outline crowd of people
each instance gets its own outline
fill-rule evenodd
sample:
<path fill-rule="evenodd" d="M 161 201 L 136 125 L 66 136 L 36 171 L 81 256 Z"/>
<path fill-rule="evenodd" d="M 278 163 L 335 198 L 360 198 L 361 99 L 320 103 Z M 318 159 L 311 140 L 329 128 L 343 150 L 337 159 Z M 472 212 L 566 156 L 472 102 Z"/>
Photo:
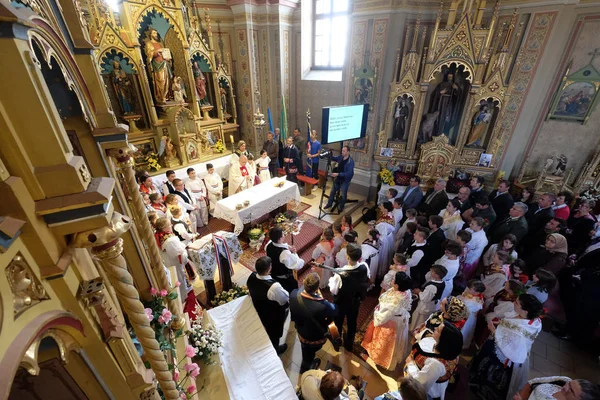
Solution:
<path fill-rule="evenodd" d="M 279 354 L 287 349 L 279 344 L 287 312 L 279 312 L 277 319 L 262 302 L 276 302 L 278 307 L 289 308 L 302 349 L 300 388 L 304 399 L 361 398 L 360 387 L 355 387 L 336 371 L 316 371 L 321 361 L 314 357 L 328 339 L 350 351 L 360 351 L 384 370 L 404 369 L 399 391 L 382 394 L 381 399 L 443 399 L 450 382 L 456 379 L 467 379 L 470 392 L 480 398 L 517 400 L 545 398 L 594 399 L 600 397 L 600 388 L 591 382 L 560 377 L 528 380 L 529 356 L 533 342 L 542 329 L 542 318 L 549 316 L 554 323 L 554 333 L 563 339 L 572 340 L 587 352 L 599 355 L 598 340 L 594 335 L 600 316 L 600 264 L 596 261 L 600 248 L 600 232 L 591 200 L 573 199 L 570 193 L 544 193 L 538 196 L 528 187 L 515 199 L 509 192 L 511 183 L 501 180 L 497 189 L 488 194 L 484 189 L 482 177 L 476 177 L 451 200 L 445 190 L 446 181 L 439 179 L 425 195 L 416 175 L 402 194 L 390 187 L 375 220 L 370 222 L 367 236 L 361 243 L 348 215 L 326 230 L 312 255 L 313 267 L 300 288 L 292 273 L 305 265 L 293 247 L 283 243 L 281 232 L 272 229 L 266 256 L 258 260 L 253 280 L 261 285 L 249 284 L 250 294 L 265 325 L 277 325 L 266 330 Z M 381 285 L 378 305 L 360 343 L 355 343 L 359 309 L 369 290 L 374 290 Z M 474 353 L 467 376 L 455 377 L 461 352 L 468 349 Z M 329 290 L 334 299 L 332 303 L 323 296 L 322 290 Z M 561 326 L 561 308 L 566 316 L 566 323 Z"/>

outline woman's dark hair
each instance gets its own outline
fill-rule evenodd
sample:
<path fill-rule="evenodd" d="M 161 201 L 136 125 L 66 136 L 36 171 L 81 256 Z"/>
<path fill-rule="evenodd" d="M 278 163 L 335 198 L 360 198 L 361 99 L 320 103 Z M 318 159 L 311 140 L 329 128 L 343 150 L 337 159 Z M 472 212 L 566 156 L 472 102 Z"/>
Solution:
<path fill-rule="evenodd" d="M 511 263 L 510 268 L 511 273 L 515 274 L 514 273 L 514 268 L 516 267 L 520 269 L 521 271 L 521 273 L 525 273 L 527 265 L 525 261 L 521 259 L 516 259 Z"/>
<path fill-rule="evenodd" d="M 456 198 L 454 198 L 449 201 L 455 209 L 460 210 L 461 206 L 461 205 L 460 201 Z"/>
<path fill-rule="evenodd" d="M 552 272 L 542 268 L 540 268 L 535 271 L 535 274 L 538 278 L 538 282 L 534 285 L 542 291 L 548 293 L 554 288 L 557 282 L 557 278 Z"/>
<path fill-rule="evenodd" d="M 463 341 L 463 337 L 461 332 L 458 328 L 448 321 L 444 320 L 444 328 L 443 328 L 438 342 L 435 347 L 441 358 L 448 360 L 453 360 L 457 358 L 462 351 Z"/>
<path fill-rule="evenodd" d="M 406 225 L 406 231 L 410 233 L 410 234 L 414 234 L 416 231 L 418 226 L 416 223 L 412 222 L 408 222 Z"/>
<path fill-rule="evenodd" d="M 573 195 L 570 193 L 566 191 L 562 191 L 557 194 L 557 197 L 562 196 L 566 197 L 565 198 L 565 204 L 567 204 L 567 205 L 572 202 L 573 198 Z"/>
<path fill-rule="evenodd" d="M 382 206 L 389 212 L 393 210 L 393 206 L 391 202 L 390 201 L 386 201 L 382 203 Z"/>
<path fill-rule="evenodd" d="M 416 222 L 418 226 L 425 227 L 429 228 L 428 227 L 428 221 L 427 217 L 423 216 L 417 216 L 416 218 Z"/>
<path fill-rule="evenodd" d="M 427 393 L 423 385 L 419 381 L 414 378 L 410 377 L 402 377 L 398 382 L 399 391 L 401 396 L 403 400 L 427 400 Z"/>
<path fill-rule="evenodd" d="M 345 215 L 342 217 L 346 222 L 350 227 L 352 224 L 352 217 L 349 215 Z"/>
<path fill-rule="evenodd" d="M 542 304 L 536 297 L 530 294 L 521 294 L 518 298 L 519 303 L 522 309 L 527 312 L 527 319 L 533 319 L 537 318 L 543 314 L 544 312 Z"/>
<path fill-rule="evenodd" d="M 394 283 L 398 286 L 398 290 L 403 292 L 412 288 L 412 279 L 404 272 L 397 272 L 395 275 L 395 279 Z"/>
<path fill-rule="evenodd" d="M 519 295 L 524 292 L 525 292 L 524 287 L 524 285 L 519 280 L 515 279 L 511 279 L 507 281 L 508 283 L 509 288 L 512 292 L 518 296 Z"/>
<path fill-rule="evenodd" d="M 526 191 L 530 194 L 527 200 L 529 202 L 533 201 L 536 192 L 535 188 L 531 186 L 528 186 L 523 189 Z"/>
<path fill-rule="evenodd" d="M 368 231 L 368 233 L 373 239 L 377 241 L 379 239 L 380 235 L 379 231 L 376 229 L 372 229 Z"/>
<path fill-rule="evenodd" d="M 334 234 L 332 229 L 330 228 L 328 228 L 324 230 L 323 235 L 326 240 L 330 241 L 334 238 Z"/>
<path fill-rule="evenodd" d="M 600 399 L 600 386 L 587 380 L 583 379 L 575 379 L 581 387 L 582 391 L 581 396 L 579 400 L 595 400 Z"/>
<path fill-rule="evenodd" d="M 511 233 L 509 233 L 505 235 L 504 236 L 502 239 L 502 246 L 504 241 L 505 240 L 509 240 L 513 245 L 513 249 L 517 242 L 517 239 L 515 235 Z"/>

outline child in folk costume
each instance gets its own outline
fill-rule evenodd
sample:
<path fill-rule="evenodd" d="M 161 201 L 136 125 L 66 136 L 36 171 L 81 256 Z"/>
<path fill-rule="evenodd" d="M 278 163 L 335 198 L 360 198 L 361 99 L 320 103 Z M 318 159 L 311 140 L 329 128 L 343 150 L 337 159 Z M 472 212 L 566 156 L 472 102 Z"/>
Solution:
<path fill-rule="evenodd" d="M 434 265 L 430 268 L 431 274 L 431 280 L 425 283 L 422 289 L 414 289 L 413 293 L 418 296 L 419 302 L 412 316 L 412 320 L 410 326 L 410 330 L 413 331 L 424 323 L 430 315 L 438 309 L 441 298 L 445 285 L 443 279 L 447 273 L 446 267 Z"/>
<path fill-rule="evenodd" d="M 165 204 L 167 208 L 166 215 L 166 217 L 170 220 L 172 217 L 172 210 L 175 208 L 179 207 L 179 205 L 177 197 L 173 194 L 170 194 L 165 197 Z"/>
<path fill-rule="evenodd" d="M 341 223 L 338 222 L 333 224 L 333 228 L 334 236 L 333 240 L 334 242 L 334 258 L 340 250 L 344 242 L 344 238 L 342 232 L 342 227 Z"/>
<path fill-rule="evenodd" d="M 488 267 L 491 263 L 491 259 L 492 255 L 501 250 L 507 252 L 511 257 L 514 260 L 518 258 L 518 254 L 515 250 L 517 239 L 515 235 L 511 234 L 506 234 L 503 238 L 500 243 L 492 244 L 484 254 L 482 259 L 484 267 Z"/>
<path fill-rule="evenodd" d="M 354 231 L 350 231 L 344 235 L 344 242 L 340 251 L 336 254 L 335 259 L 337 267 L 341 268 L 342 267 L 348 264 L 347 257 L 347 250 L 346 248 L 349 243 L 356 243 L 356 238 L 357 240 L 358 234 Z"/>
<path fill-rule="evenodd" d="M 467 230 L 471 233 L 472 237 L 469 243 L 469 251 L 466 257 L 464 271 L 463 271 L 465 279 L 471 279 L 477 270 L 479 260 L 482 254 L 484 249 L 488 245 L 488 240 L 484 231 L 485 223 L 484 219 L 480 217 L 474 217 L 471 221 Z"/>
<path fill-rule="evenodd" d="M 189 168 L 186 170 L 188 177 L 184 179 L 185 188 L 190 192 L 195 201 L 196 209 L 194 213 L 198 219 L 198 226 L 204 226 L 208 225 L 208 204 L 207 189 L 204 181 L 196 175 L 194 168 Z"/>
<path fill-rule="evenodd" d="M 189 224 L 183 215 L 183 213 L 180 207 L 176 207 L 171 210 L 172 217 L 171 221 L 173 234 L 178 237 L 180 241 L 187 245 L 195 239 L 195 235 L 191 232 Z"/>
<path fill-rule="evenodd" d="M 208 193 L 209 203 L 209 213 L 212 215 L 214 212 L 215 207 L 218 201 L 222 199 L 223 186 L 223 182 L 221 176 L 215 172 L 214 166 L 209 163 L 205 165 L 207 169 L 207 174 L 204 179 Z"/>
<path fill-rule="evenodd" d="M 167 212 L 167 208 L 163 202 L 162 196 L 158 193 L 153 193 L 149 195 L 149 197 L 151 204 L 150 205 L 160 218 L 161 217 L 165 217 Z"/>
<path fill-rule="evenodd" d="M 459 270 L 459 262 L 458 258 L 461 254 L 462 250 L 459 244 L 453 240 L 449 240 L 445 247 L 444 254 L 441 258 L 436 261 L 435 264 L 444 266 L 447 270 L 447 274 L 444 278 L 445 287 L 441 297 L 443 299 L 451 295 L 453 290 L 453 281 Z M 426 280 L 430 280 L 430 272 L 428 272 L 425 277 Z"/>
<path fill-rule="evenodd" d="M 207 223 L 207 212 L 205 203 L 203 207 L 198 205 L 196 199 L 186 187 L 181 179 L 177 178 L 173 180 L 173 185 L 175 189 L 173 193 L 178 200 L 179 205 L 191 221 L 190 227 L 191 233 L 196 233 L 198 227 L 203 227 L 205 219 Z"/>
<path fill-rule="evenodd" d="M 315 248 L 312 254 L 312 258 L 316 263 L 323 264 L 330 267 L 335 267 L 335 263 L 333 255 L 334 246 L 333 239 L 333 232 L 331 228 L 326 228 L 323 232 L 320 243 Z M 320 288 L 322 289 L 326 287 L 330 278 L 333 274 L 331 271 L 317 267 L 316 271 L 320 278 Z"/>
<path fill-rule="evenodd" d="M 416 209 L 410 209 L 406 210 L 406 216 L 407 218 L 404 223 L 400 226 L 395 235 L 395 241 L 394 248 L 396 249 L 403 244 L 403 240 L 405 236 L 407 229 L 407 223 L 416 223 L 416 219 L 417 213 Z"/>
<path fill-rule="evenodd" d="M 260 153 L 260 156 L 256 162 L 258 170 L 258 176 L 261 182 L 265 182 L 271 178 L 269 170 L 269 165 L 271 161 L 270 157 L 267 156 L 267 151 L 263 149 Z"/>
<path fill-rule="evenodd" d="M 469 315 L 462 328 L 461 331 L 463 335 L 463 349 L 468 349 L 470 346 L 474 336 L 478 313 L 483 307 L 484 300 L 483 299 L 483 293 L 485 290 L 485 285 L 480 280 L 472 279 L 468 283 L 466 288 L 462 295 L 458 296 L 465 304 L 469 311 Z"/>
<path fill-rule="evenodd" d="M 342 228 L 342 233 L 345 234 L 351 231 L 353 231 L 352 218 L 350 215 L 343 215 L 341 220 Z"/>
<path fill-rule="evenodd" d="M 406 229 L 400 245 L 396 249 L 396 253 L 404 253 L 413 245 L 415 232 L 417 231 L 417 224 L 413 222 L 409 222 L 406 226 Z"/>
<path fill-rule="evenodd" d="M 153 209 L 151 206 L 151 202 L 149 196 L 150 195 L 146 193 L 142 193 L 142 198 L 145 208 L 146 213 L 147 213 L 154 210 Z"/>
<path fill-rule="evenodd" d="M 484 294 L 486 308 L 492 302 L 494 297 L 503 287 L 508 278 L 507 270 L 504 266 L 510 257 L 505 251 L 499 251 L 492 256 L 492 263 L 481 276 L 481 280 L 486 287 Z"/>
<path fill-rule="evenodd" d="M 436 328 L 444 321 L 448 321 L 453 325 L 459 329 L 462 329 L 469 315 L 469 311 L 465 303 L 460 298 L 453 296 L 444 299 L 440 303 L 440 310 L 432 313 L 424 324 L 416 328 L 413 334 L 416 340 L 418 341 L 425 337 L 432 335 Z"/>
<path fill-rule="evenodd" d="M 369 275 L 371 283 L 373 285 L 377 276 L 377 270 L 379 263 L 380 241 L 380 233 L 376 229 L 372 229 L 368 231 L 368 238 L 364 240 L 361 246 L 362 252 L 363 260 L 369 267 Z"/>
<path fill-rule="evenodd" d="M 538 268 L 534 274 L 531 281 L 527 283 L 526 288 L 527 293 L 532 295 L 538 299 L 542 304 L 546 302 L 550 293 L 552 292 L 556 285 L 557 279 L 555 275 L 551 272 L 542 268 Z"/>
<path fill-rule="evenodd" d="M 526 262 L 521 259 L 516 259 L 512 261 L 509 267 L 509 278 L 519 280 L 523 284 L 527 284 L 529 281 L 529 276 L 524 273 L 526 266 Z"/>
<path fill-rule="evenodd" d="M 366 331 L 361 345 L 367 352 L 369 357 L 377 364 L 388 370 L 394 370 L 397 364 L 404 361 L 410 350 L 409 344 L 408 329 L 412 299 L 411 289 L 413 281 L 403 272 L 395 272 L 391 287 L 380 295 L 378 304 L 374 311 L 374 316 Z"/>
<path fill-rule="evenodd" d="M 254 185 L 257 185 L 261 183 L 261 181 L 258 175 L 259 171 L 255 162 L 253 154 L 249 153 L 247 157 L 248 159 L 248 163 L 249 167 L 252 172 L 254 183 Z"/>
<path fill-rule="evenodd" d="M 478 397 L 493 400 L 512 400 L 514 395 L 526 384 L 529 368 L 529 355 L 533 342 L 542 329 L 540 317 L 543 313 L 542 305 L 534 296 L 527 294 L 521 294 L 515 302 L 515 317 L 502 319 L 499 323 L 489 322 L 488 327 L 492 333 L 492 335 L 473 359 L 470 366 L 469 377 L 469 387 Z"/>
<path fill-rule="evenodd" d="M 393 286 L 395 278 L 397 272 L 404 272 L 410 277 L 408 273 L 407 260 L 405 254 L 395 253 L 393 261 L 395 262 L 391 265 L 389 270 L 381 282 L 382 294 Z"/>
<path fill-rule="evenodd" d="M 445 209 L 441 210 L 439 214 L 443 219 L 443 224 L 441 228 L 444 232 L 448 240 L 456 240 L 456 233 L 461 229 L 464 224 L 464 222 L 461 217 L 460 209 L 461 205 L 458 199 L 455 198 L 449 201 Z"/>
<path fill-rule="evenodd" d="M 393 206 L 391 202 L 387 201 L 379 205 L 382 215 L 377 219 L 375 227 L 380 232 L 379 249 L 379 257 L 378 264 L 375 271 L 377 275 L 372 278 L 382 277 L 386 273 L 395 252 L 393 247 L 394 245 L 395 221 L 393 213 Z M 374 269 L 371 267 L 372 273 Z"/>
<path fill-rule="evenodd" d="M 460 230 L 457 234 L 456 240 L 462 248 L 462 252 L 459 258 L 459 275 L 462 282 L 466 284 L 466 280 L 464 277 L 464 270 L 466 263 L 466 259 L 469 252 L 469 247 L 468 243 L 469 243 L 472 237 L 471 233 L 466 230 Z"/>

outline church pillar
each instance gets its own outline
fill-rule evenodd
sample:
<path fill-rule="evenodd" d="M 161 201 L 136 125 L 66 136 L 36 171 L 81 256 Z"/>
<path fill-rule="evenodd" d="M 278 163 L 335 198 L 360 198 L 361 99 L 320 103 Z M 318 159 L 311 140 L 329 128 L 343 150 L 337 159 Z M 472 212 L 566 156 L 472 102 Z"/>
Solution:
<path fill-rule="evenodd" d="M 131 155 L 131 149 L 128 147 L 110 150 L 110 156 L 114 158 L 117 169 L 117 173 L 123 174 L 124 182 L 127 187 L 131 201 L 130 205 L 134 220 L 144 246 L 148 250 L 148 254 L 152 268 L 152 272 L 158 283 L 160 289 L 171 290 L 171 285 L 163 267 L 163 262 L 149 221 L 147 217 L 144 204 L 135 177 L 135 173 L 133 167 L 133 159 Z M 173 313 L 175 320 L 172 325 L 176 329 L 182 328 L 185 324 L 185 320 L 182 315 L 181 304 L 185 299 L 168 299 L 169 310 Z"/>
<path fill-rule="evenodd" d="M 123 240 L 119 237 L 130 228 L 131 219 L 114 212 L 110 225 L 77 233 L 74 239 L 74 246 L 80 248 L 91 248 L 92 252 L 107 275 L 110 282 L 115 289 L 120 302 L 144 350 L 146 358 L 149 362 L 166 399 L 171 400 L 179 399 L 179 392 L 173 379 L 173 375 L 169 368 L 159 344 L 155 337 L 155 333 L 144 310 L 144 306 L 140 300 L 138 292 L 133 283 L 133 279 L 128 270 L 127 264 L 122 254 L 122 246 Z"/>

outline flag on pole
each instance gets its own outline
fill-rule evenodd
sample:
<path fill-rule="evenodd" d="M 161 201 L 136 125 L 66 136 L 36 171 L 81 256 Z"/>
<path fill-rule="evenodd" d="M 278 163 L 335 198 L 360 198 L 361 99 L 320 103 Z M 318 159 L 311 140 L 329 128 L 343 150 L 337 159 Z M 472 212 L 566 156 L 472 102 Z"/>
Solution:
<path fill-rule="evenodd" d="M 310 136 L 311 132 L 310 114 L 310 110 L 308 108 L 307 113 L 307 135 L 308 133 L 307 142 L 307 148 L 305 149 L 299 149 L 299 151 L 304 151 L 306 150 L 310 155 L 311 140 Z M 311 159 L 307 157 L 307 163 L 306 174 L 308 177 L 312 177 L 312 161 Z"/>
<path fill-rule="evenodd" d="M 274 130 L 272 116 L 271 111 L 269 106 L 268 109 L 268 114 L 269 130 L 270 132 L 274 132 Z"/>
<path fill-rule="evenodd" d="M 281 111 L 280 128 L 280 133 L 281 137 L 277 139 L 283 140 L 287 140 L 287 115 L 285 103 L 285 99 L 282 95 L 282 107 Z"/>

